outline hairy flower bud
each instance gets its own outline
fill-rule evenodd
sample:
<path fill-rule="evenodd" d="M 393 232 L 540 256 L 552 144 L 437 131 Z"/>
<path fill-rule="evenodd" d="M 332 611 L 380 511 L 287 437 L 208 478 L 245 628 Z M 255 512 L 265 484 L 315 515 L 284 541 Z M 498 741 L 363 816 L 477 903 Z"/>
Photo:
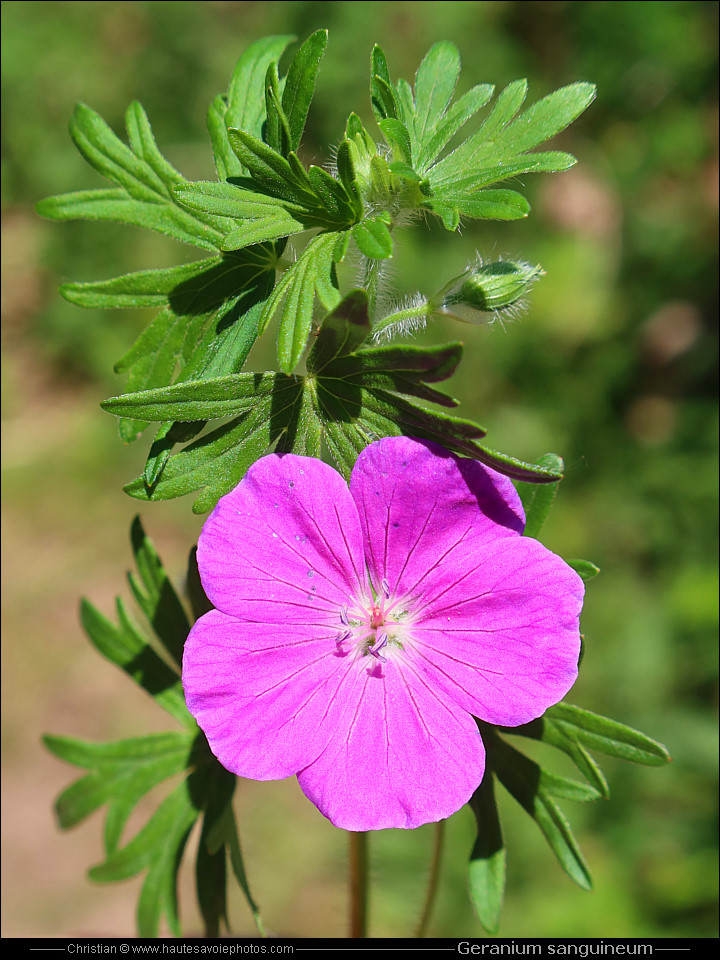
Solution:
<path fill-rule="evenodd" d="M 485 319 L 477 314 L 493 314 L 497 316 L 512 316 L 525 305 L 523 299 L 533 283 L 545 273 L 539 265 L 532 265 L 522 261 L 510 261 L 500 260 L 485 264 L 478 258 L 478 262 L 450 283 L 433 298 L 437 312 L 468 322 L 479 322 Z"/>
<path fill-rule="evenodd" d="M 489 312 L 506 308 L 516 303 L 528 291 L 530 286 L 544 273 L 539 265 L 533 266 L 523 262 L 498 261 L 479 266 L 464 282 L 460 289 L 460 302 L 479 310 Z"/>

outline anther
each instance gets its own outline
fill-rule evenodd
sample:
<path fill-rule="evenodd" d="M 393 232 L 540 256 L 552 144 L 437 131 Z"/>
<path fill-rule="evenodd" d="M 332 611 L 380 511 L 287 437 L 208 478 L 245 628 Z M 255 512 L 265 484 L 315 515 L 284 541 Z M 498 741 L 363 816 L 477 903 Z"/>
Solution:
<path fill-rule="evenodd" d="M 385 577 L 381 581 L 381 587 L 387 599 L 390 597 L 390 589 L 388 581 Z"/>
<path fill-rule="evenodd" d="M 369 648 L 369 653 L 384 663 L 387 662 L 385 657 L 381 655 L 379 651 L 383 649 L 387 644 L 387 634 L 382 634 L 375 646 Z"/>

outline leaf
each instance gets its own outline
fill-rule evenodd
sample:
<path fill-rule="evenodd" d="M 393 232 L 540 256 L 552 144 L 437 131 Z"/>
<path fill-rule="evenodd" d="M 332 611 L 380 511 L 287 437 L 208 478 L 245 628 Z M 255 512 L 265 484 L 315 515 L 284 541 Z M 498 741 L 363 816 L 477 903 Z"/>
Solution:
<path fill-rule="evenodd" d="M 482 84 L 474 87 L 456 101 L 442 118 L 438 120 L 434 132 L 424 138 L 423 142 L 418 147 L 418 156 L 414 159 L 418 172 L 423 173 L 430 167 L 440 153 L 453 137 L 490 99 L 494 91 L 494 86 L 489 84 Z"/>
<path fill-rule="evenodd" d="M 578 573 L 582 580 L 586 582 L 592 579 L 600 573 L 600 568 L 590 561 L 584 560 L 566 560 L 567 564 Z"/>
<path fill-rule="evenodd" d="M 201 513 L 211 508 L 221 496 L 236 485 L 250 465 L 267 451 L 287 429 L 302 404 L 303 380 L 276 374 L 278 379 L 272 395 L 258 403 L 250 411 L 212 431 L 171 456 L 157 484 L 149 490 L 140 477 L 123 488 L 131 496 L 145 501 L 171 499 L 202 488 L 203 492 L 192 505 L 194 512 Z"/>
<path fill-rule="evenodd" d="M 82 599 L 80 610 L 82 624 L 88 637 L 99 652 L 126 672 L 165 709 L 186 727 L 195 730 L 196 724 L 186 707 L 179 675 L 179 666 L 182 648 L 190 626 L 177 595 L 164 570 L 158 556 L 137 518 L 131 526 L 131 540 L 140 578 L 129 575 L 131 587 L 141 608 L 152 625 L 161 649 L 172 657 L 178 665 L 174 670 L 155 651 L 131 620 L 122 601 L 118 597 L 116 604 L 118 624 L 112 623 L 86 600 Z"/>
<path fill-rule="evenodd" d="M 553 795 L 573 799 L 596 799 L 599 795 L 593 788 L 549 774 L 528 758 L 521 754 L 494 734 L 487 735 L 483 725 L 483 736 L 487 749 L 489 765 L 508 791 L 535 821 L 565 871 L 583 889 L 590 890 L 592 885 L 589 871 L 565 816 L 553 800 Z"/>
<path fill-rule="evenodd" d="M 105 832 L 105 852 L 114 852 L 131 811 L 141 798 L 163 780 L 186 769 L 196 752 L 196 735 L 192 730 L 181 733 L 156 734 L 107 744 L 100 744 L 60 737 L 45 736 L 44 741 L 49 750 L 63 760 L 94 771 L 74 783 L 61 794 L 55 804 L 61 829 L 67 829 L 79 823 L 103 804 L 108 804 Z"/>
<path fill-rule="evenodd" d="M 225 839 L 221 833 L 218 837 L 218 829 L 231 811 L 231 803 L 236 783 L 236 777 L 218 765 L 212 767 L 212 774 L 207 783 L 203 785 L 207 798 L 196 862 L 196 892 L 204 924 L 204 934 L 206 938 L 219 936 L 221 920 L 227 923 L 226 886 L 227 881 Z"/>
<path fill-rule="evenodd" d="M 272 36 L 258 39 L 246 49 L 237 62 L 230 81 L 226 97 L 216 97 L 208 111 L 208 128 L 210 133 L 218 176 L 221 181 L 229 177 L 241 175 L 246 172 L 232 150 L 227 134 L 228 128 L 239 128 L 259 137 L 265 116 L 263 93 L 267 70 L 271 62 L 278 60 L 288 45 L 294 38 L 290 36 Z"/>
<path fill-rule="evenodd" d="M 378 122 L 389 117 L 400 118 L 400 111 L 395 92 L 390 82 L 390 76 L 384 52 L 379 46 L 375 44 L 371 57 L 371 102 L 373 111 Z"/>
<path fill-rule="evenodd" d="M 147 117 L 139 103 L 133 102 L 128 109 L 126 117 L 130 146 L 123 143 L 99 115 L 84 104 L 77 105 L 70 127 L 71 135 L 81 153 L 97 171 L 117 185 L 119 189 L 84 191 L 46 199 L 37 204 L 39 214 L 54 219 L 87 219 L 110 220 L 142 226 L 204 249 L 217 250 L 222 239 L 222 222 L 211 216 L 194 216 L 176 205 L 171 188 L 185 179 L 162 156 L 157 149 Z"/>
<path fill-rule="evenodd" d="M 552 152 L 533 154 L 527 152 L 562 131 L 586 109 L 595 97 L 595 86 L 587 83 L 571 84 L 545 97 L 516 117 L 527 93 L 527 82 L 522 80 L 511 84 L 502 91 L 480 128 L 453 151 L 426 170 L 433 192 L 453 191 L 465 193 L 470 200 L 475 189 L 527 172 L 564 170 L 575 162 L 573 157 L 567 154 Z"/>
<path fill-rule="evenodd" d="M 388 224 L 388 219 L 379 216 L 367 219 L 355 225 L 351 231 L 354 240 L 363 255 L 372 259 L 387 259 L 392 257 L 393 245 Z"/>
<path fill-rule="evenodd" d="M 289 68 L 282 98 L 282 106 L 287 117 L 291 136 L 290 149 L 296 151 L 299 145 L 314 92 L 318 69 L 327 44 L 328 34 L 327 30 L 321 29 L 310 35 L 300 47 Z"/>
<path fill-rule="evenodd" d="M 322 234 L 312 239 L 299 258 L 285 273 L 275 288 L 263 311 L 260 323 L 261 333 L 275 315 L 279 314 L 280 320 L 278 334 L 278 358 L 282 370 L 288 374 L 295 368 L 305 348 L 312 324 L 313 309 L 316 297 L 332 307 L 340 301 L 334 270 L 337 237 L 333 234 Z M 336 294 L 333 298 L 330 288 L 334 288 Z M 327 303 L 330 296 L 336 303 Z"/>
<path fill-rule="evenodd" d="M 425 56 L 416 73 L 414 89 L 415 115 L 413 125 L 414 139 L 416 146 L 412 156 L 417 156 L 418 148 L 428 140 L 445 114 L 453 95 L 460 73 L 460 55 L 454 44 L 445 41 L 434 44 Z"/>
<path fill-rule="evenodd" d="M 546 715 L 558 724 L 564 732 L 587 748 L 631 762 L 652 766 L 659 766 L 670 762 L 671 758 L 665 747 L 639 731 L 618 722 L 564 702 L 550 708 Z"/>
<path fill-rule="evenodd" d="M 541 741 L 546 744 L 562 751 L 571 759 L 579 771 L 604 800 L 609 798 L 609 788 L 603 772 L 589 753 L 574 737 L 568 729 L 562 727 L 546 713 L 543 717 L 521 726 L 510 728 L 497 728 L 506 734 L 522 736 Z"/>
<path fill-rule="evenodd" d="M 131 529 L 131 539 L 135 560 L 140 576 L 140 581 L 133 573 L 128 574 L 129 583 L 136 600 L 162 644 L 180 669 L 182 659 L 182 653 L 185 641 L 190 631 L 190 624 L 186 613 L 152 543 L 146 535 L 139 517 L 134 518 Z"/>
<path fill-rule="evenodd" d="M 518 483 L 517 488 L 525 509 L 526 521 L 524 535 L 534 538 L 538 537 L 548 516 L 557 492 L 558 482 L 537 485 L 539 484 Z M 549 453 L 537 460 L 537 465 L 554 472 L 558 477 L 562 477 L 564 469 L 564 461 L 557 454 Z"/>
<path fill-rule="evenodd" d="M 368 298 L 364 290 L 356 290 L 350 292 L 335 309 L 328 314 L 324 320 L 314 345 L 307 359 L 308 372 L 312 375 L 320 373 L 329 362 L 352 353 L 367 339 L 370 323 L 368 313 Z"/>
<path fill-rule="evenodd" d="M 471 853 L 468 868 L 470 897 L 481 924 L 488 933 L 496 935 L 505 891 L 506 867 L 506 853 L 494 793 L 494 784 L 491 772 L 487 771 L 481 783 L 469 802 L 477 821 L 477 836 Z"/>
<path fill-rule="evenodd" d="M 85 626 L 95 645 L 145 687 L 184 724 L 181 731 L 131 738 L 111 743 L 96 743 L 64 737 L 45 736 L 45 745 L 55 756 L 89 771 L 62 792 L 55 803 L 61 829 L 74 826 L 105 804 L 105 861 L 89 871 L 92 880 L 111 883 L 147 870 L 138 902 L 138 935 L 153 938 L 164 915 L 174 936 L 181 936 L 176 889 L 177 875 L 190 830 L 200 816 L 203 820 L 196 865 L 199 900 L 208 936 L 217 936 L 225 913 L 226 864 L 228 855 L 261 931 L 262 923 L 247 883 L 231 807 L 235 779 L 211 754 L 206 740 L 185 707 L 180 690 L 183 713 L 174 709 L 175 701 L 168 698 L 167 678 L 179 684 L 177 674 L 161 661 L 132 626 L 119 600 L 120 628 L 115 627 L 85 602 L 83 610 Z M 177 657 L 190 625 L 154 548 L 136 518 L 130 533 L 140 578 L 129 576 L 133 592 L 167 651 Z M 127 843 L 119 845 L 130 816 L 139 801 L 162 782 L 183 773 L 186 777 L 162 800 L 147 821 Z"/>
<path fill-rule="evenodd" d="M 178 383 L 169 387 L 111 398 L 102 406 L 116 416 L 143 420 L 204 422 L 232 417 L 170 457 L 157 483 L 150 487 L 139 477 L 124 488 L 130 496 L 143 500 L 171 499 L 202 488 L 192 510 L 203 513 L 238 483 L 249 466 L 275 446 L 278 451 L 318 456 L 325 441 L 342 475 L 348 478 L 358 454 L 372 441 L 388 436 L 405 435 L 438 442 L 455 453 L 477 459 L 507 475 L 537 483 L 555 483 L 560 475 L 548 467 L 527 464 L 491 451 L 479 443 L 485 432 L 478 424 L 418 405 L 416 398 L 454 407 L 455 400 L 429 386 L 450 377 L 463 354 L 460 343 L 436 347 L 364 346 L 372 331 L 367 312 L 367 294 L 354 290 L 326 315 L 308 359 L 308 376 L 245 373 Z M 265 310 L 282 308 L 281 324 L 292 325 L 293 336 L 300 316 L 309 317 L 311 263 L 294 283 L 300 292 L 285 300 L 291 283 L 284 276 Z M 338 241 L 331 235 L 321 235 L 327 265 L 332 267 Z M 302 341 L 302 331 L 293 349 Z"/>
<path fill-rule="evenodd" d="M 117 600 L 118 625 L 113 624 L 86 600 L 82 600 L 80 611 L 83 628 L 97 650 L 104 656 L 120 667 L 145 690 L 168 712 L 186 726 L 194 726 L 194 720 L 187 711 L 179 677 L 173 670 L 164 663 L 132 623 L 121 601 Z"/>
<path fill-rule="evenodd" d="M 531 208 L 527 200 L 519 192 L 508 190 L 479 190 L 469 194 L 459 190 L 435 190 L 432 198 L 424 202 L 423 206 L 436 212 L 443 217 L 443 208 L 450 207 L 461 215 L 476 218 L 507 220 L 521 219 L 527 216 Z"/>
<path fill-rule="evenodd" d="M 199 421 L 234 415 L 254 409 L 262 399 L 271 397 L 278 384 L 288 379 L 281 375 L 268 372 L 264 374 L 246 373 L 199 381 L 188 381 L 161 389 L 139 392 L 110 399 L 102 404 L 103 409 L 117 416 L 139 417 L 146 420 Z"/>

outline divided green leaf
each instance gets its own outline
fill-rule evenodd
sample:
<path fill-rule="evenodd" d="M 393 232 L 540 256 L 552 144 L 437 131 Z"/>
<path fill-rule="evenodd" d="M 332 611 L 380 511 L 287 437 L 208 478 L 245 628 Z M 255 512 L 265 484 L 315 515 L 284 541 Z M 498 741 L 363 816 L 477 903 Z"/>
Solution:
<path fill-rule="evenodd" d="M 130 533 L 139 576 L 129 575 L 132 591 L 155 633 L 159 650 L 176 664 L 171 668 L 131 622 L 122 603 L 118 600 L 119 626 L 114 625 L 84 601 L 81 619 L 90 638 L 99 651 L 123 669 L 182 724 L 183 730 L 106 743 L 96 743 L 47 735 L 45 745 L 58 757 L 89 772 L 63 791 L 55 804 L 61 828 L 73 827 L 103 805 L 107 806 L 104 837 L 105 861 L 90 870 L 91 880 L 111 883 L 147 870 L 138 902 L 138 933 L 144 937 L 156 937 L 163 915 L 173 935 L 181 936 L 177 899 L 177 876 L 189 832 L 200 817 L 203 822 L 196 864 L 198 896 L 207 936 L 217 936 L 221 922 L 226 921 L 225 898 L 228 856 L 260 931 L 264 934 L 258 911 L 247 884 L 231 804 L 236 779 L 213 758 L 205 739 L 186 707 L 178 673 L 183 644 L 190 629 L 190 622 L 150 540 L 136 518 Z M 167 794 L 141 829 L 124 845 L 120 845 L 130 814 L 142 798 L 171 777 L 185 774 L 185 779 Z"/>
<path fill-rule="evenodd" d="M 150 490 L 142 477 L 125 487 L 130 496 L 145 500 L 174 498 L 202 488 L 193 510 L 203 512 L 237 484 L 249 466 L 276 445 L 277 451 L 316 454 L 324 441 L 344 476 L 348 476 L 359 453 L 373 440 L 386 436 L 407 435 L 435 441 L 458 453 L 478 459 L 509 476 L 542 483 L 559 479 L 556 470 L 529 465 L 489 450 L 479 443 L 485 432 L 477 424 L 422 407 L 414 399 L 426 400 L 450 408 L 457 402 L 431 385 L 451 377 L 460 359 L 463 347 L 458 343 L 439 347 L 379 347 L 366 345 L 371 332 L 365 291 L 352 291 L 326 316 L 307 360 L 308 376 L 249 373 L 179 383 L 174 386 L 111 398 L 102 407 L 117 416 L 145 420 L 201 422 L 225 418 L 225 422 L 170 457 L 158 482 Z M 313 294 L 309 268 L 288 307 L 282 307 L 281 332 L 287 324 L 288 350 L 295 349 L 305 334 L 297 331 Z"/>

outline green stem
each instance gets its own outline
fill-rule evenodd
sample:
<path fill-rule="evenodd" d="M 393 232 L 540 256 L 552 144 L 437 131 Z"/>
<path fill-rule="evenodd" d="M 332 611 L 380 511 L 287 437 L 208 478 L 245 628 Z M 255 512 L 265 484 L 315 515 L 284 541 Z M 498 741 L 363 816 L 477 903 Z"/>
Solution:
<path fill-rule="evenodd" d="M 440 869 L 444 844 L 445 826 L 445 821 L 439 821 L 435 826 L 434 838 L 431 863 L 427 890 L 425 900 L 418 924 L 415 938 L 420 939 L 426 936 L 430 921 L 433 907 L 439 884 Z"/>
<path fill-rule="evenodd" d="M 368 834 L 363 832 L 349 832 L 350 842 L 350 938 L 361 939 L 367 938 L 368 888 Z"/>
<path fill-rule="evenodd" d="M 374 315 L 380 287 L 382 268 L 382 261 L 370 258 L 364 258 L 364 272 L 362 286 L 368 296 L 369 313 L 372 321 Z"/>
<path fill-rule="evenodd" d="M 428 301 L 423 301 L 418 304 L 412 305 L 387 316 L 373 324 L 373 333 L 375 336 L 382 331 L 397 325 L 407 323 L 407 328 L 404 332 L 424 327 L 424 323 L 431 313 L 430 305 Z"/>

